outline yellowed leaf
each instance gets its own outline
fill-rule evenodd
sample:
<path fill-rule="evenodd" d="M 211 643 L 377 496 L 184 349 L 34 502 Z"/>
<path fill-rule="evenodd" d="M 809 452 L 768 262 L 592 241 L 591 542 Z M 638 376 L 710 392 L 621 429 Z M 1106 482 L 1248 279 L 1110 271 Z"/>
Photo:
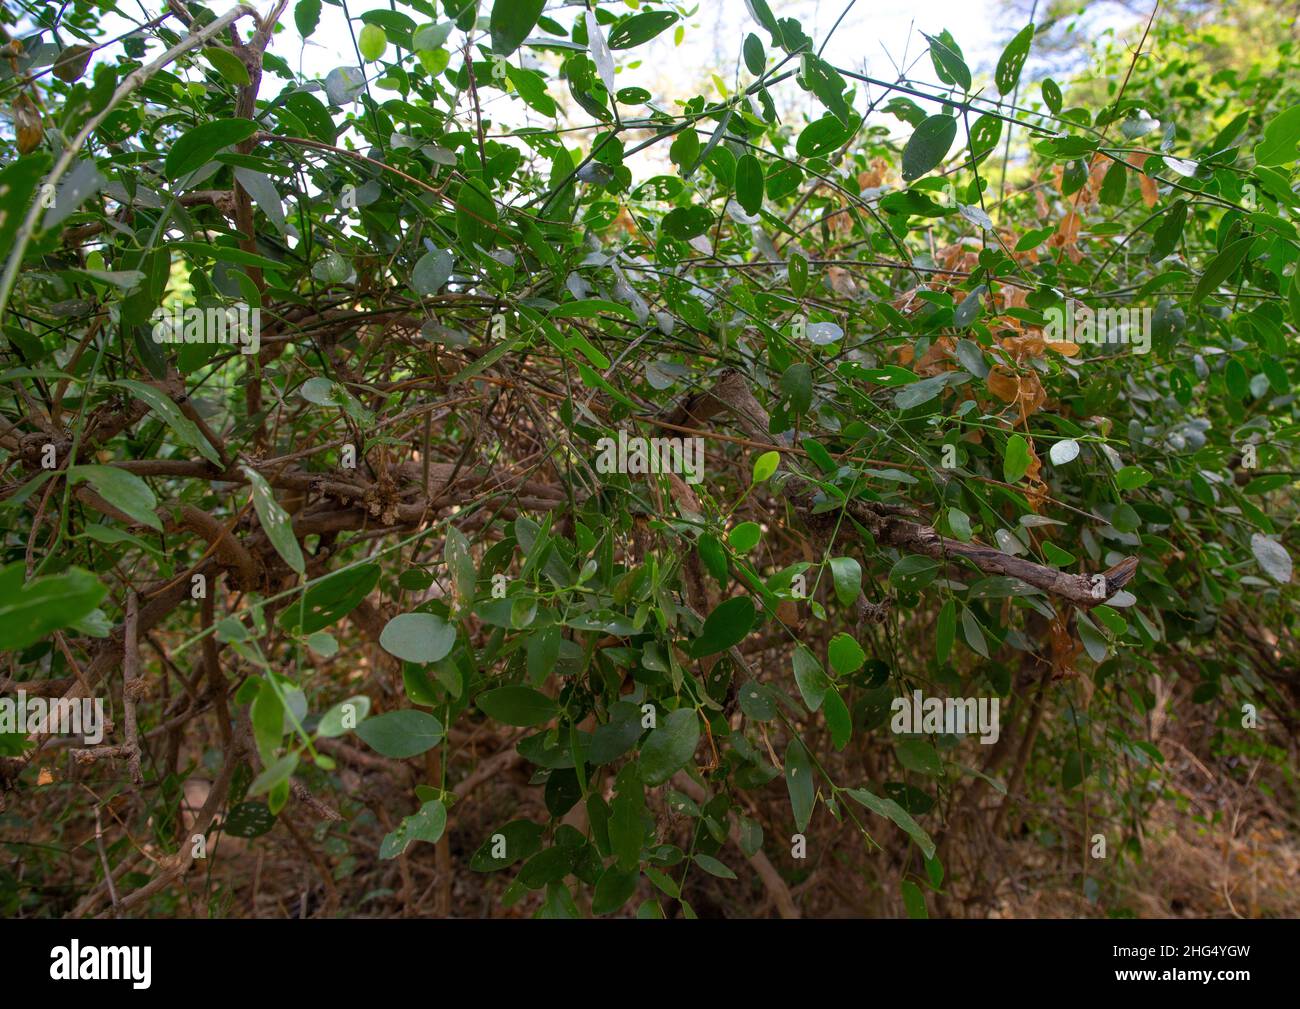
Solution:
<path fill-rule="evenodd" d="M 12 114 L 18 147 L 20 154 L 27 154 L 39 146 L 43 139 L 44 130 L 39 110 L 29 96 L 24 93 L 15 100 Z"/>

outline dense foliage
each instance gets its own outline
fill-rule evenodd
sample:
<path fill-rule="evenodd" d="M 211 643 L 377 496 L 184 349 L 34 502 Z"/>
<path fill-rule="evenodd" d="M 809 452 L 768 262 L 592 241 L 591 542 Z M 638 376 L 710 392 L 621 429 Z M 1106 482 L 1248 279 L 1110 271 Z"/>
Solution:
<path fill-rule="evenodd" d="M 222 872 L 283 834 L 317 882 L 328 913 L 372 911 L 397 889 L 408 913 L 454 912 L 452 878 L 495 873 L 494 904 L 544 915 L 702 913 L 691 894 L 761 894 L 789 917 L 811 866 L 852 867 L 862 912 L 981 913 L 1006 839 L 1032 833 L 1067 884 L 1101 909 L 1123 914 L 1116 873 L 1141 862 L 1147 809 L 1167 792 L 1158 727 L 1174 695 L 1211 724 L 1214 750 L 1280 770 L 1292 809 L 1297 669 L 1294 583 L 1300 99 L 1291 45 L 1267 68 L 1200 69 L 1196 26 L 1157 17 L 1074 81 L 1034 73 L 1034 25 L 1012 25 L 992 73 L 968 65 L 957 38 L 924 20 L 925 72 L 886 80 L 832 62 L 779 3 L 747 0 L 732 63 L 700 70 L 701 94 L 674 104 L 618 80 L 621 67 L 690 30 L 686 3 L 410 0 L 346 14 L 357 60 L 313 80 L 277 36 L 283 19 L 311 37 L 323 0 L 215 12 L 174 1 L 122 39 L 108 36 L 95 2 L 61 5 L 7 4 L 0 175 L 3 339 L 0 625 L 4 695 L 107 697 L 114 726 L 102 745 L 0 734 L 0 903 L 6 914 L 247 913 Z M 890 704 L 913 693 L 1000 701 L 995 742 L 920 725 L 897 732 Z M 635 439 L 679 439 L 664 457 L 638 459 Z"/>

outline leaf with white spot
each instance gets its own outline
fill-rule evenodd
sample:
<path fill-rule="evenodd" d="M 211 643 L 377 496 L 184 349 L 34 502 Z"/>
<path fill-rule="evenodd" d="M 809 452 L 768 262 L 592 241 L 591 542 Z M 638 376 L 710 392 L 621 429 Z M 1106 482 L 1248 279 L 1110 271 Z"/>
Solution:
<path fill-rule="evenodd" d="M 291 517 L 276 500 L 271 486 L 261 474 L 246 465 L 243 469 L 252 486 L 254 507 L 261 525 L 272 545 L 290 568 L 300 575 L 305 572 L 305 562 L 299 545 L 293 532 Z"/>

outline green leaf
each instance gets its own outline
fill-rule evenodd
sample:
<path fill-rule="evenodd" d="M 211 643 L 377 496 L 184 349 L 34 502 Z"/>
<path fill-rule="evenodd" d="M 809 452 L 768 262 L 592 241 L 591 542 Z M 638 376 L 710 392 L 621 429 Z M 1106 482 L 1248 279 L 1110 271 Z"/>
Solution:
<path fill-rule="evenodd" d="M 673 11 L 649 11 L 627 17 L 619 21 L 610 31 L 607 42 L 610 49 L 614 50 L 634 48 L 652 39 L 670 27 L 680 19 Z"/>
<path fill-rule="evenodd" d="M 823 705 L 823 715 L 830 733 L 833 747 L 838 751 L 842 751 L 852 737 L 852 717 L 844 701 L 837 690 L 832 690 L 826 694 Z"/>
<path fill-rule="evenodd" d="M 902 160 L 902 173 L 904 181 L 912 181 L 926 174 L 939 165 L 947 155 L 957 135 L 957 123 L 955 118 L 947 115 L 931 115 L 916 128 L 904 149 Z"/>
<path fill-rule="evenodd" d="M 986 379 L 990 370 L 981 348 L 973 340 L 962 338 L 957 341 L 956 352 L 959 361 L 964 368 L 980 379 Z"/>
<path fill-rule="evenodd" d="M 420 295 L 429 296 L 436 294 L 452 275 L 454 264 L 453 254 L 448 250 L 435 250 L 425 254 L 417 263 L 412 272 L 412 286 Z"/>
<path fill-rule="evenodd" d="M 948 524 L 956 538 L 964 542 L 970 542 L 972 538 L 972 532 L 969 516 L 959 508 L 949 508 L 947 514 Z"/>
<path fill-rule="evenodd" d="M 951 653 L 955 637 L 956 621 L 956 604 L 954 599 L 947 599 L 940 611 L 936 625 L 936 658 L 941 665 L 946 663 Z"/>
<path fill-rule="evenodd" d="M 1293 325 L 1300 329 L 1300 269 L 1293 274 L 1289 288 L 1289 294 L 1288 298 Z"/>
<path fill-rule="evenodd" d="M 799 156 L 806 158 L 823 157 L 845 144 L 856 132 L 856 119 L 851 120 L 848 126 L 833 114 L 829 114 L 813 122 L 803 129 L 796 142 L 796 150 Z"/>
<path fill-rule="evenodd" d="M 1032 22 L 1020 31 L 1002 53 L 997 64 L 994 78 L 999 94 L 1004 96 L 1014 91 L 1018 83 L 1031 46 L 1034 34 L 1034 26 Z"/>
<path fill-rule="evenodd" d="M 909 409 L 923 404 L 938 397 L 949 384 L 956 384 L 954 376 L 967 381 L 967 375 L 953 372 L 947 372 L 904 385 L 896 390 L 894 396 L 895 405 L 900 409 Z M 967 301 L 971 301 L 971 296 L 968 296 Z M 971 304 L 978 304 L 978 299 Z"/>
<path fill-rule="evenodd" d="M 849 606 L 856 601 L 861 591 L 861 566 L 856 559 L 849 557 L 830 558 L 829 564 L 831 569 L 836 597 L 842 605 Z"/>
<path fill-rule="evenodd" d="M 802 77 L 805 84 L 834 115 L 846 129 L 852 129 L 856 126 L 851 109 L 844 97 L 845 83 L 841 75 L 829 64 L 820 58 L 806 52 L 803 58 Z"/>
<path fill-rule="evenodd" d="M 251 797 L 261 795 L 271 791 L 278 785 L 288 782 L 298 765 L 299 757 L 297 753 L 290 753 L 268 764 L 260 774 L 251 783 L 246 794 Z"/>
<path fill-rule="evenodd" d="M 456 213 L 457 233 L 462 243 L 468 246 L 477 245 L 488 251 L 494 247 L 498 229 L 498 217 L 495 203 L 483 185 L 476 181 L 466 181 L 460 186 L 457 196 Z M 498 0 L 499 7 L 503 0 Z"/>
<path fill-rule="evenodd" d="M 987 659 L 989 655 L 983 632 L 977 620 L 968 608 L 963 608 L 961 618 L 964 637 L 971 649 Z"/>
<path fill-rule="evenodd" d="M 911 838 L 915 841 L 926 859 L 934 858 L 935 844 L 927 833 L 912 817 L 907 811 L 894 800 L 877 796 L 865 789 L 845 789 L 846 794 L 873 812 L 891 820 Z"/>
<path fill-rule="evenodd" d="M 706 872 L 716 877 L 733 880 L 737 878 L 736 874 L 723 863 L 714 857 L 701 853 L 696 853 L 694 857 L 695 863 Z"/>
<path fill-rule="evenodd" d="M 923 34 L 929 43 L 932 62 L 941 81 L 946 84 L 956 84 L 965 92 L 969 92 L 971 88 L 972 78 L 959 47 L 949 32 L 945 29 L 937 38 Z"/>
<path fill-rule="evenodd" d="M 1227 363 L 1224 373 L 1225 384 L 1229 392 L 1235 399 L 1242 400 L 1247 399 L 1251 394 L 1250 381 L 1243 364 L 1235 358 L 1231 358 Z"/>
<path fill-rule="evenodd" d="M 418 841 L 436 844 L 443 834 L 447 823 L 447 812 L 442 800 L 432 800 L 424 803 L 416 813 L 403 818 L 398 827 L 384 837 L 379 850 L 379 858 L 389 859 L 404 853 L 411 843 Z"/>
<path fill-rule="evenodd" d="M 865 653 L 856 639 L 845 632 L 840 632 L 833 637 L 828 647 L 828 656 L 831 667 L 840 676 L 850 675 L 862 667 L 866 660 Z"/>
<path fill-rule="evenodd" d="M 313 652 L 325 658 L 331 657 L 337 653 L 339 648 L 337 639 L 329 633 L 321 631 L 310 634 L 304 639 L 307 646 Z"/>
<path fill-rule="evenodd" d="M 433 23 L 423 26 L 413 33 L 412 46 L 416 52 L 434 52 L 440 49 L 448 39 L 452 31 L 457 26 L 451 21 Z"/>
<path fill-rule="evenodd" d="M 652 786 L 662 784 L 692 759 L 699 739 L 700 731 L 698 714 L 691 708 L 680 708 L 669 713 L 659 726 L 651 731 L 641 749 L 640 762 L 642 777 L 645 783 Z"/>
<path fill-rule="evenodd" d="M 726 584 L 729 568 L 726 553 L 717 538 L 709 533 L 705 533 L 700 536 L 697 545 L 697 550 L 707 569 L 720 584 Z"/>
<path fill-rule="evenodd" d="M 742 522 L 729 532 L 728 541 L 730 546 L 738 553 L 747 553 L 753 549 L 761 539 L 762 533 L 761 527 L 756 522 Z"/>
<path fill-rule="evenodd" d="M 180 439 L 183 443 L 193 448 L 207 460 L 217 466 L 222 466 L 221 458 L 193 422 L 184 416 L 172 400 L 153 386 L 133 380 L 122 379 L 111 383 L 127 390 L 151 408 Z"/>
<path fill-rule="evenodd" d="M 762 206 L 765 180 L 762 166 L 756 157 L 751 154 L 744 154 L 737 163 L 735 173 L 735 189 L 737 201 L 746 212 L 752 215 L 758 213 Z"/>
<path fill-rule="evenodd" d="M 27 580 L 25 562 L 18 561 L 0 570 L 0 650 L 15 651 L 25 648 L 54 631 L 74 624 L 91 614 L 107 594 L 107 588 L 89 571 L 74 567 L 60 574 Z"/>
<path fill-rule="evenodd" d="M 544 724 L 558 714 L 559 708 L 553 699 L 530 687 L 522 685 L 508 685 L 489 690 L 479 695 L 474 703 L 489 717 L 508 725 L 517 726 L 532 726 Z"/>
<path fill-rule="evenodd" d="M 1290 163 L 1300 159 L 1300 105 L 1295 105 L 1278 114 L 1265 127 L 1262 140 L 1255 148 L 1254 152 L 1256 164 L 1262 166 L 1276 166 Z"/>
<path fill-rule="evenodd" d="M 249 480 L 252 487 L 253 504 L 262 528 L 277 552 L 289 567 L 301 576 L 305 571 L 305 562 L 299 545 L 293 531 L 291 518 L 276 500 L 269 484 L 257 471 L 245 465 L 242 470 Z"/>
<path fill-rule="evenodd" d="M 666 214 L 661 225 L 662 230 L 671 237 L 686 241 L 703 234 L 708 231 L 714 222 L 714 217 L 707 207 L 696 205 L 684 207 L 677 207 Z"/>
<path fill-rule="evenodd" d="M 639 876 L 636 870 L 624 870 L 615 865 L 610 865 L 597 881 L 594 889 L 591 908 L 593 914 L 600 916 L 612 913 L 622 908 L 635 892 Z M 506 0 L 498 0 L 499 5 Z"/>
<path fill-rule="evenodd" d="M 744 639 L 753 625 L 756 608 L 748 595 L 742 595 L 725 600 L 711 612 L 705 621 L 700 636 L 692 643 L 691 652 L 694 657 L 699 658 L 726 650 Z"/>
<path fill-rule="evenodd" d="M 299 0 L 294 9 L 294 18 L 299 34 L 304 40 L 314 33 L 318 26 L 322 7 L 322 0 Z"/>
<path fill-rule="evenodd" d="M 513 820 L 495 831 L 472 856 L 470 866 L 473 871 L 480 872 L 496 871 L 507 867 L 517 861 L 528 858 L 542 849 L 543 825 L 527 820 Z"/>
<path fill-rule="evenodd" d="M 263 835 L 273 829 L 277 819 L 264 802 L 244 802 L 233 807 L 221 823 L 222 832 L 231 836 L 249 839 Z"/>
<path fill-rule="evenodd" d="M 344 387 L 338 383 L 322 377 L 314 377 L 309 379 L 300 386 L 298 392 L 307 401 L 317 405 L 328 406 L 341 406 L 350 398 Z"/>
<path fill-rule="evenodd" d="M 456 627 L 435 614 L 417 612 L 399 615 L 388 621 L 380 635 L 380 644 L 387 652 L 405 661 L 425 664 L 438 661 L 450 653 L 455 643 L 457 633 Z"/>
<path fill-rule="evenodd" d="M 1135 466 L 1127 466 L 1115 473 L 1116 486 L 1123 492 L 1143 486 L 1152 480 L 1152 475 L 1141 467 Z"/>
<path fill-rule="evenodd" d="M 206 122 L 192 128 L 180 137 L 170 148 L 164 162 L 164 170 L 168 179 L 175 180 L 202 167 L 220 151 L 250 137 L 259 127 L 257 123 L 249 119 L 219 119 Z"/>
<path fill-rule="evenodd" d="M 528 639 L 526 662 L 529 681 L 535 685 L 541 683 L 555 668 L 560 652 L 561 641 L 560 628 L 554 625 L 543 628 Z"/>
<path fill-rule="evenodd" d="M 1234 241 L 1217 254 L 1207 266 L 1196 286 L 1191 303 L 1194 307 L 1231 277 L 1242 264 L 1255 240 L 1255 236 L 1247 236 Z"/>
<path fill-rule="evenodd" d="M 636 787 L 620 793 L 612 802 L 608 828 L 611 849 L 618 860 L 619 867 L 624 870 L 633 870 L 638 865 L 645 835 L 643 816 L 645 810 L 643 793 Z"/>
<path fill-rule="evenodd" d="M 285 711 L 280 693 L 268 678 L 252 681 L 257 684 L 258 690 L 250 705 L 250 721 L 258 751 L 264 763 L 273 763 L 284 733 Z"/>
<path fill-rule="evenodd" d="M 388 42 L 386 33 L 381 26 L 373 24 L 365 24 L 359 33 L 357 43 L 359 51 L 363 60 L 370 62 L 378 61 L 383 55 L 387 48 Z"/>
<path fill-rule="evenodd" d="M 776 716 L 777 709 L 772 691 L 764 685 L 750 679 L 739 691 L 739 705 L 743 714 L 748 718 L 758 721 L 772 721 Z"/>
<path fill-rule="evenodd" d="M 1005 452 L 1003 466 L 1003 472 L 1004 480 L 1009 483 L 1018 482 L 1028 470 L 1031 463 L 1031 456 L 1027 441 L 1021 436 L 1017 434 L 1009 438 Z"/>
<path fill-rule="evenodd" d="M 903 592 L 917 592 L 933 581 L 939 569 L 939 562 L 935 559 L 920 555 L 904 555 L 892 566 L 888 576 L 890 582 Z"/>
<path fill-rule="evenodd" d="M 981 284 L 971 290 L 956 307 L 953 318 L 953 327 L 959 329 L 964 329 L 970 326 L 981 314 L 983 297 L 988 291 L 987 285 Z"/>
<path fill-rule="evenodd" d="M 808 258 L 795 248 L 788 259 L 788 275 L 791 292 L 797 297 L 802 297 L 806 291 L 808 276 Z"/>
<path fill-rule="evenodd" d="M 756 459 L 753 466 L 752 479 L 753 484 L 761 483 L 769 479 L 776 471 L 780 462 L 780 454 L 774 450 L 762 454 Z"/>
<path fill-rule="evenodd" d="M 1052 226 L 1028 231 L 1018 241 L 1015 248 L 1015 252 L 1024 252 L 1036 248 L 1049 238 L 1056 232 L 1056 227 Z"/>
<path fill-rule="evenodd" d="M 401 759 L 416 756 L 438 745 L 444 737 L 443 725 L 435 716 L 413 709 L 403 709 L 368 718 L 358 724 L 356 731 L 358 736 L 379 753 L 390 758 Z"/>
<path fill-rule="evenodd" d="M 547 80 L 540 73 L 510 65 L 507 69 L 507 76 L 521 98 L 531 107 L 546 117 L 553 117 L 557 111 L 556 103 L 547 90 Z"/>
<path fill-rule="evenodd" d="M 90 482 L 98 493 L 109 503 L 139 523 L 161 531 L 162 523 L 155 513 L 157 501 L 148 484 L 138 476 L 125 470 L 110 466 L 96 465 L 77 465 L 69 468 L 69 479 L 74 484 L 84 480 Z"/>
<path fill-rule="evenodd" d="M 801 415 L 807 412 L 812 403 L 812 382 L 810 366 L 802 361 L 791 365 L 783 374 L 778 385 L 783 396 L 788 399 L 795 413 Z"/>
<path fill-rule="evenodd" d="M 748 33 L 743 44 L 743 55 L 746 65 L 750 72 L 756 76 L 762 76 L 766 66 L 766 54 L 763 44 L 756 34 Z"/>
<path fill-rule="evenodd" d="M 242 60 L 231 51 L 218 46 L 208 46 L 203 49 L 204 56 L 227 82 L 236 86 L 248 86 L 251 82 L 246 66 Z"/>
<path fill-rule="evenodd" d="M 506 57 L 514 52 L 534 28 L 545 6 L 545 0 L 495 0 L 490 17 L 489 24 L 493 51 Z"/>
<path fill-rule="evenodd" d="M 772 34 L 774 38 L 778 38 L 780 33 L 778 23 L 769 6 L 765 0 L 744 0 L 751 17 Z"/>
<path fill-rule="evenodd" d="M 1188 212 L 1188 201 L 1180 198 L 1164 215 L 1154 234 L 1150 256 L 1151 262 L 1158 262 L 1168 256 L 1173 252 L 1182 236 Z"/>
<path fill-rule="evenodd" d="M 37 151 L 12 161 L 0 171 L 0 193 L 4 194 L 5 213 L 0 214 L 0 259 L 6 259 L 11 253 L 13 238 L 23 220 L 23 212 L 18 209 L 30 206 L 37 188 L 49 167 L 50 157 L 45 151 Z"/>
<path fill-rule="evenodd" d="M 265 256 L 247 252 L 234 246 L 195 242 L 169 242 L 169 248 L 182 253 L 188 258 L 197 262 L 205 262 L 209 259 L 232 264 L 259 268 L 264 270 L 277 271 L 283 269 L 283 264 Z M 346 279 L 350 272 L 350 266 L 341 278 Z"/>
<path fill-rule="evenodd" d="M 924 893 L 918 885 L 910 880 L 904 880 L 899 884 L 908 918 L 914 920 L 924 920 L 930 918 L 925 904 Z"/>
<path fill-rule="evenodd" d="M 331 251 L 321 256 L 312 266 L 311 275 L 325 285 L 346 283 L 353 274 L 353 269 L 348 259 L 338 253 Z"/>
<path fill-rule="evenodd" d="M 924 739 L 916 738 L 904 738 L 895 742 L 895 750 L 900 763 L 909 770 L 926 775 L 937 776 L 942 772 L 941 761 L 934 747 Z"/>
<path fill-rule="evenodd" d="M 1115 161 L 1106 172 L 1099 194 L 1099 200 L 1103 205 L 1116 206 L 1123 202 L 1128 180 L 1128 169 L 1124 161 Z"/>
<path fill-rule="evenodd" d="M 785 774 L 795 825 L 799 832 L 806 830 L 810 820 L 815 802 L 816 790 L 811 761 L 807 752 L 803 745 L 797 738 L 788 744 L 785 755 Z"/>
<path fill-rule="evenodd" d="M 832 686 L 820 663 L 810 649 L 804 645 L 797 645 L 794 650 L 792 658 L 795 681 L 806 706 L 814 712 L 820 708 L 828 692 L 832 690 Z"/>
<path fill-rule="evenodd" d="M 310 586 L 300 598 L 293 601 L 282 610 L 278 618 L 279 626 L 288 633 L 310 634 L 328 627 L 357 607 L 375 589 L 382 570 L 379 564 L 362 564 L 355 567 L 343 569 L 329 575 Z"/>
<path fill-rule="evenodd" d="M 351 731 L 365 719 L 369 712 L 371 704 L 369 697 L 362 695 L 356 695 L 330 708 L 321 718 L 316 729 L 316 736 L 326 738 L 336 738 Z M 346 721 L 352 721 L 353 725 L 349 726 Z"/>
<path fill-rule="evenodd" d="M 1077 787 L 1090 772 L 1092 761 L 1090 756 L 1080 754 L 1078 750 L 1067 752 L 1062 771 L 1062 787 L 1067 791 Z"/>
<path fill-rule="evenodd" d="M 1050 78 L 1045 78 L 1040 86 L 1044 103 L 1053 115 L 1059 114 L 1062 107 L 1062 92 L 1056 82 Z"/>

